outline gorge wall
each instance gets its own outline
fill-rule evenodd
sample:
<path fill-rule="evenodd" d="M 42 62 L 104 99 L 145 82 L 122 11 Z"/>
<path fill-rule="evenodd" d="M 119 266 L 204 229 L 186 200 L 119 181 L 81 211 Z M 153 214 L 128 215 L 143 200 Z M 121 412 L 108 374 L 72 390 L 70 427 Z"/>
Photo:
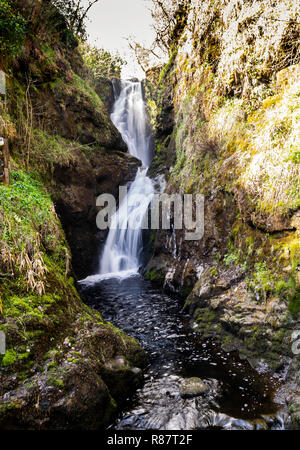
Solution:
<path fill-rule="evenodd" d="M 243 1 L 237 0 L 201 1 L 184 2 L 174 30 L 169 63 L 164 68 L 149 70 L 145 84 L 148 105 L 156 135 L 156 153 L 151 169 L 153 175 L 163 173 L 167 180 L 167 193 L 199 193 L 205 195 L 205 233 L 201 241 L 184 241 L 185 230 L 160 231 L 156 234 L 153 255 L 147 269 L 147 277 L 160 283 L 168 290 L 182 294 L 185 300 L 185 309 L 191 313 L 199 332 L 220 342 L 225 350 L 237 350 L 242 358 L 247 358 L 257 370 L 275 373 L 286 383 L 278 395 L 284 395 L 291 407 L 291 420 L 299 425 L 299 356 L 292 354 L 292 331 L 299 328 L 300 296 L 300 256 L 299 235 L 300 231 L 299 112 L 300 79 L 299 74 L 299 14 L 294 1 Z"/>
<path fill-rule="evenodd" d="M 0 429 L 30 428 L 35 429 L 95 429 L 108 424 L 117 408 L 141 382 L 141 369 L 146 363 L 145 353 L 136 342 L 102 319 L 101 315 L 83 304 L 76 289 L 75 276 L 82 278 L 97 269 L 100 245 L 104 238 L 96 227 L 96 197 L 103 192 L 117 194 L 118 186 L 134 178 L 139 162 L 127 153 L 127 148 L 109 116 L 112 99 L 112 86 L 109 80 L 94 80 L 79 54 L 77 42 L 59 13 L 47 0 L 7 2 L 6 17 L 20 17 L 26 34 L 18 55 L 1 50 L 0 67 L 6 74 L 7 96 L 0 99 L 0 134 L 8 139 L 11 155 L 11 185 L 0 185 L 0 330 L 6 333 L 7 354 L 0 356 Z"/>

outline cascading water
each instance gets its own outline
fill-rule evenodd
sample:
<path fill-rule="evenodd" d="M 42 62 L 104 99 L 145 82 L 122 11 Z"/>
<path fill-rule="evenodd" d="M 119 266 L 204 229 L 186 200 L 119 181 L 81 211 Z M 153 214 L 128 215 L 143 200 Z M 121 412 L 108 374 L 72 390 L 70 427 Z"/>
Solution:
<path fill-rule="evenodd" d="M 116 99 L 111 117 L 112 121 L 121 134 L 128 147 L 129 153 L 142 161 L 144 167 L 149 167 L 152 158 L 151 151 L 151 133 L 148 125 L 146 112 L 142 89 L 142 84 L 138 82 L 120 80 L 113 80 L 114 91 Z M 118 88 L 120 82 L 121 89 L 118 96 Z"/>
<path fill-rule="evenodd" d="M 144 168 L 138 171 L 126 197 L 120 203 L 119 210 L 113 218 L 101 261 L 101 273 L 80 281 L 81 292 L 86 302 L 100 311 L 104 319 L 112 323 L 140 342 L 148 353 L 150 366 L 145 374 L 145 383 L 113 425 L 117 430 L 185 430 L 215 428 L 230 429 L 257 429 L 261 427 L 279 429 L 284 428 L 284 418 L 279 411 L 281 406 L 274 403 L 273 396 L 276 380 L 257 373 L 245 362 L 240 361 L 229 353 L 225 353 L 210 341 L 204 341 L 189 325 L 190 318 L 182 315 L 182 304 L 177 298 L 166 295 L 138 274 L 142 245 L 142 223 L 154 193 L 152 181 L 147 176 L 147 171 L 151 158 L 151 135 L 147 127 L 145 108 L 140 83 L 122 81 L 111 118 L 127 143 L 130 153 L 142 160 Z M 200 377 L 208 387 L 208 392 L 196 398 L 181 398 L 181 385 L 189 377 Z M 115 85 L 116 92 L 120 85 Z"/>
<path fill-rule="evenodd" d="M 147 171 L 151 161 L 151 133 L 148 126 L 146 113 L 141 82 L 121 81 L 121 88 L 120 93 L 116 100 L 111 117 L 112 121 L 121 134 L 129 149 L 129 153 L 142 161 L 143 168 L 139 169 L 126 197 L 120 205 L 119 209 L 112 219 L 111 225 L 100 264 L 100 274 L 106 276 L 124 276 L 137 273 L 140 267 L 140 257 L 142 249 L 142 223 L 154 193 L 153 181 L 147 176 Z M 114 86 L 116 97 L 117 87 L 115 81 Z"/>

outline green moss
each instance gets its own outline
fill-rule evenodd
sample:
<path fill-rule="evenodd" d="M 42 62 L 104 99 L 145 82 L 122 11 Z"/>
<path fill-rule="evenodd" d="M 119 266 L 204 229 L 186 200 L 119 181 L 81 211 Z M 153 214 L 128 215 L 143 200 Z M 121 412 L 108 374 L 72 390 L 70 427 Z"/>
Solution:
<path fill-rule="evenodd" d="M 296 287 L 294 291 L 289 297 L 288 307 L 290 312 L 293 317 L 296 317 L 300 312 L 300 287 Z"/>
<path fill-rule="evenodd" d="M 102 101 L 95 91 L 89 84 L 87 80 L 84 80 L 78 76 L 79 75 L 74 74 L 74 85 L 76 88 L 87 96 L 88 96 L 91 102 L 91 103 L 96 110 L 99 109 L 103 112 L 104 110 L 104 106 Z"/>
<path fill-rule="evenodd" d="M 212 277 L 217 277 L 219 273 L 218 269 L 216 267 L 212 267 L 210 270 L 210 273 Z"/>
<path fill-rule="evenodd" d="M 43 319 L 47 317 L 47 311 L 51 308 L 53 304 L 59 302 L 59 296 L 51 294 L 45 294 L 41 296 L 37 295 L 23 296 L 25 297 L 12 296 L 6 297 L 3 302 L 4 311 L 4 315 L 7 317 L 18 318 L 24 320 L 28 319 L 32 320 L 35 319 L 43 321 Z"/>
<path fill-rule="evenodd" d="M 39 227 L 45 226 L 49 227 L 49 231 L 56 226 L 58 222 L 53 213 L 51 197 L 46 193 L 44 188 L 40 181 L 29 174 L 22 171 L 13 170 L 11 173 L 11 186 L 0 185 L 0 197 L 1 211 L 4 215 L 4 221 L 2 221 L 0 226 L 1 238 L 3 242 L 9 243 L 11 248 L 16 248 L 20 249 L 24 248 L 24 239 L 26 234 L 30 239 L 34 238 Z"/>
<path fill-rule="evenodd" d="M 297 164 L 299 164 L 300 162 L 300 151 L 298 147 L 292 146 L 291 147 L 291 152 L 289 156 L 289 159 L 293 162 Z"/>
<path fill-rule="evenodd" d="M 164 276 L 163 272 L 155 269 L 151 269 L 153 270 L 148 271 L 145 276 L 146 280 L 154 282 L 163 282 L 164 280 Z"/>
<path fill-rule="evenodd" d="M 198 330 L 205 336 L 210 336 L 214 334 L 216 330 L 214 326 L 217 320 L 217 316 L 216 313 L 208 308 L 197 308 L 195 312 L 194 313 L 194 318 L 198 326 Z"/>
<path fill-rule="evenodd" d="M 102 421 L 104 425 L 108 425 L 112 420 L 112 418 L 115 414 L 117 410 L 117 404 L 113 397 L 110 394 L 109 399 L 109 401 L 106 407 L 103 418 L 103 421 Z"/>
<path fill-rule="evenodd" d="M 168 62 L 167 63 L 163 68 L 161 72 L 159 77 L 158 84 L 159 86 L 163 85 L 161 84 L 166 81 L 167 75 L 169 75 L 170 70 L 173 64 L 177 54 L 178 50 L 176 47 L 172 52 Z"/>
<path fill-rule="evenodd" d="M 59 387 L 64 387 L 64 383 L 62 379 L 61 378 L 57 378 L 53 375 L 54 376 L 50 376 L 47 380 L 47 383 L 50 387 L 51 385 Z"/>
<path fill-rule="evenodd" d="M 26 352 L 27 353 L 18 354 L 17 358 L 19 361 L 23 361 L 29 358 L 30 357 L 30 353 Z"/>
<path fill-rule="evenodd" d="M 42 353 L 51 341 L 56 342 L 65 324 L 80 308 L 80 301 L 74 285 L 74 280 L 66 276 L 67 263 L 70 252 L 50 197 L 36 173 L 26 173 L 21 170 L 12 170 L 11 175 L 11 186 L 0 185 L 0 243 L 2 255 L 1 270 L 5 277 L 5 283 L 0 283 L 0 297 L 2 302 L 3 316 L 1 328 L 6 334 L 8 345 L 12 344 L 11 340 L 13 335 L 14 353 L 8 353 L 3 360 L 3 367 L 9 369 L 11 363 L 17 362 L 20 378 L 28 376 L 33 367 L 42 357 Z"/>
<path fill-rule="evenodd" d="M 275 284 L 275 280 L 273 275 L 268 268 L 266 261 L 263 262 L 256 262 L 254 268 L 255 270 L 253 274 L 252 278 L 248 283 L 249 287 L 254 291 L 260 295 L 266 301 L 267 296 L 276 289 Z"/>
<path fill-rule="evenodd" d="M 0 215 L 2 219 L 0 223 L 0 233 L 2 256 L 2 265 L 6 266 L 6 270 L 12 275 L 19 286 L 18 290 L 27 288 L 40 294 L 44 292 L 47 269 L 45 259 L 45 248 L 52 253 L 53 260 L 65 261 L 67 254 L 67 245 L 58 219 L 55 213 L 52 201 L 41 182 L 35 174 L 30 174 L 20 170 L 12 170 L 11 175 L 11 186 L 0 185 Z M 7 286 L 0 286 L 0 291 L 8 290 L 11 283 L 8 277 Z"/>
<path fill-rule="evenodd" d="M 49 173 L 49 168 L 53 170 L 54 165 L 67 166 L 76 161 L 76 149 L 84 150 L 85 146 L 79 146 L 77 142 L 70 141 L 59 136 L 50 135 L 46 132 L 39 129 L 33 129 L 33 136 L 32 147 L 30 151 L 30 159 L 31 165 L 36 167 L 39 172 L 46 172 L 47 176 Z"/>
<path fill-rule="evenodd" d="M 230 253 L 225 255 L 223 261 L 224 259 L 224 264 L 229 267 L 230 265 L 237 263 L 238 259 L 238 256 L 235 254 L 231 253 L 230 255 Z"/>
<path fill-rule="evenodd" d="M 42 43 L 41 47 L 44 54 L 48 59 L 49 61 L 53 63 L 56 59 L 57 56 L 55 50 L 51 47 L 45 43 Z"/>
<path fill-rule="evenodd" d="M 16 363 L 17 357 L 15 350 L 11 349 L 9 349 L 3 357 L 2 360 L 2 366 L 6 367 L 11 366 Z"/>
<path fill-rule="evenodd" d="M 278 292 L 280 294 L 287 290 L 289 288 L 289 284 L 287 283 L 283 280 L 279 280 L 276 284 L 275 288 L 276 292 Z"/>
<path fill-rule="evenodd" d="M 288 247 L 290 252 L 290 256 L 293 270 L 296 270 L 299 265 L 300 267 L 300 242 L 298 237 L 297 237 L 290 242 L 289 241 Z"/>

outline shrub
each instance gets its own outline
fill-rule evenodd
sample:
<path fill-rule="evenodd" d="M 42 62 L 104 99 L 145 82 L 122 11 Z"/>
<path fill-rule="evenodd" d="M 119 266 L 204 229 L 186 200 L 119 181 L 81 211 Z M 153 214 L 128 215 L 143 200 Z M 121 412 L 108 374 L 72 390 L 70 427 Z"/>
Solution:
<path fill-rule="evenodd" d="M 104 77 L 109 78 L 116 77 L 120 77 L 122 67 L 125 63 L 121 57 L 118 54 L 114 55 L 107 51 L 103 49 L 98 49 L 97 47 L 82 43 L 80 46 L 81 53 L 84 60 L 96 79 Z"/>
<path fill-rule="evenodd" d="M 0 0 L 0 53 L 6 54 L 10 56 L 15 57 L 20 53 L 24 41 L 26 36 L 27 26 L 27 22 L 25 18 L 18 13 L 14 12 L 12 5 L 11 0 Z"/>

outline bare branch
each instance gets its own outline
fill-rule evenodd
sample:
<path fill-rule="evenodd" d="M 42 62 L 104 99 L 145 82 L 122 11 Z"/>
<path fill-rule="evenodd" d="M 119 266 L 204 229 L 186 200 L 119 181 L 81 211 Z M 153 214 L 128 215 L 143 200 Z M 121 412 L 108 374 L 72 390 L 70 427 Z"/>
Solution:
<path fill-rule="evenodd" d="M 84 23 L 87 16 L 92 7 L 100 0 L 90 0 L 85 8 L 82 1 L 83 0 L 51 0 L 54 5 L 61 13 L 64 17 L 70 29 L 76 34 L 84 37 L 86 32 Z"/>

